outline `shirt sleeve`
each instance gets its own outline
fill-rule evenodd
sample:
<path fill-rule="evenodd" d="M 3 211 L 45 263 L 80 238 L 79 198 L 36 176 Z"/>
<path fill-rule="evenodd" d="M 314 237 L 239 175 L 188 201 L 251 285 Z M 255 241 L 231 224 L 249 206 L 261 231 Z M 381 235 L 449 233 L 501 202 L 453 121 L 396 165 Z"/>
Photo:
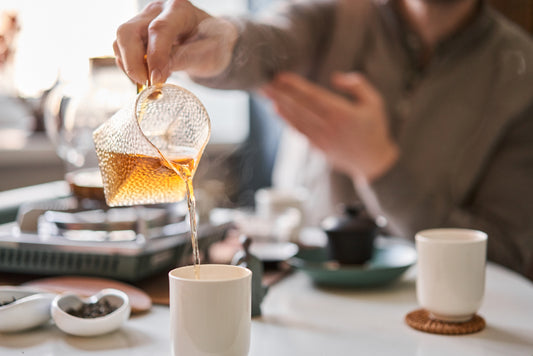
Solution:
<path fill-rule="evenodd" d="M 276 72 L 289 70 L 309 76 L 319 64 L 327 49 L 335 21 L 335 2 L 326 0 L 294 1 L 282 2 L 281 6 L 264 17 L 255 20 L 244 18 L 226 18 L 237 26 L 239 36 L 234 51 L 231 63 L 219 76 L 208 78 L 191 78 L 201 85 L 223 89 L 254 89 L 270 79 Z"/>
<path fill-rule="evenodd" d="M 461 227 L 478 229 L 488 233 L 488 258 L 495 262 L 509 267 L 533 280 L 533 106 L 530 106 L 522 116 L 511 125 L 501 141 L 490 156 L 480 177 L 471 192 L 458 207 L 448 205 L 450 200 L 445 197 L 443 192 L 421 190 L 423 186 L 410 171 L 408 162 L 402 157 L 390 171 L 371 184 L 366 200 L 371 199 L 377 204 L 379 210 L 388 221 L 392 230 L 404 236 L 413 237 L 417 231 L 431 227 Z"/>

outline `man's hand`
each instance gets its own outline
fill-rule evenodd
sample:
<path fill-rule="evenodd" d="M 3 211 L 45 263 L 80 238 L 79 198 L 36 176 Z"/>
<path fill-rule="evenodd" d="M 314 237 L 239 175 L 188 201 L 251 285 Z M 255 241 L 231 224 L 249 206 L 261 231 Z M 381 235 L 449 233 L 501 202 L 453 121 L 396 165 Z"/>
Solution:
<path fill-rule="evenodd" d="M 5 11 L 1 11 L 0 14 L 0 68 L 2 68 L 13 56 L 15 48 L 15 41 L 16 35 L 19 30 L 19 25 L 16 14 Z"/>
<path fill-rule="evenodd" d="M 168 78 L 173 71 L 184 70 L 191 75 L 199 77 L 207 77 L 219 74 L 228 66 L 238 34 L 234 25 L 225 20 L 213 17 L 184 0 L 170 0 L 166 2 L 155 1 L 148 4 L 141 13 L 119 27 L 117 31 L 117 38 L 113 44 L 117 63 L 134 82 L 144 84 L 149 78 L 153 84 L 163 82 Z M 146 53 L 146 63 L 144 58 Z"/>
<path fill-rule="evenodd" d="M 313 145 L 322 150 L 334 166 L 348 174 L 357 181 L 370 182 L 385 173 L 398 160 L 399 148 L 390 136 L 386 111 L 380 93 L 361 75 L 356 73 L 338 74 L 333 75 L 332 82 L 337 89 L 350 95 L 354 100 L 349 100 L 314 84 L 295 74 L 289 73 L 282 73 L 277 75 L 271 83 L 263 88 L 265 94 L 272 99 L 279 114 L 292 126 L 306 136 Z"/>

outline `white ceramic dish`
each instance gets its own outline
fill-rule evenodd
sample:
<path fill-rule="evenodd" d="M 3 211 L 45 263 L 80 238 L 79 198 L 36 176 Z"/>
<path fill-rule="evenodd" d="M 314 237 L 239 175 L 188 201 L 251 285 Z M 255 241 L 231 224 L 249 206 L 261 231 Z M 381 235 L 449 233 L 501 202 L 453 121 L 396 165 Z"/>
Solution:
<path fill-rule="evenodd" d="M 77 336 L 95 336 L 111 332 L 119 328 L 130 316 L 131 308 L 127 294 L 117 289 L 103 289 L 98 293 L 88 298 L 84 299 L 75 294 L 70 293 L 59 295 L 53 300 L 51 310 L 53 319 L 59 329 L 66 333 Z M 110 313 L 100 317 L 90 318 L 77 317 L 68 313 L 69 309 L 78 309 L 85 304 L 93 304 L 103 300 L 107 300 L 111 306 L 117 308 Z"/>
<path fill-rule="evenodd" d="M 36 289 L 10 286 L 2 286 L 0 289 L 0 303 L 5 305 L 0 306 L 0 332 L 17 332 L 37 327 L 44 324 L 50 320 L 50 306 L 56 295 L 51 293 L 42 292 Z"/>
<path fill-rule="evenodd" d="M 298 251 L 298 247 L 296 244 L 288 242 L 265 242 L 260 241 L 256 242 L 252 242 L 250 246 L 250 253 L 254 255 L 264 262 L 278 262 L 287 260 L 293 257 Z"/>

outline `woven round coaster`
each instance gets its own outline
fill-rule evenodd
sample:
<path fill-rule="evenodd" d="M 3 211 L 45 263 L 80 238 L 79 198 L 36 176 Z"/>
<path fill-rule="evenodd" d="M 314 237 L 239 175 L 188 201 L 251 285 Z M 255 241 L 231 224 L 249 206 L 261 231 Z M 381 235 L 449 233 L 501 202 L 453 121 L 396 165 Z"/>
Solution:
<path fill-rule="evenodd" d="M 433 319 L 429 316 L 429 312 L 423 309 L 418 309 L 407 314 L 405 318 L 406 323 L 413 328 L 422 331 L 435 334 L 454 335 L 458 335 L 474 333 L 483 330 L 486 324 L 484 319 L 480 316 L 476 314 L 474 316 L 471 320 L 464 322 L 457 323 L 440 321 Z"/>

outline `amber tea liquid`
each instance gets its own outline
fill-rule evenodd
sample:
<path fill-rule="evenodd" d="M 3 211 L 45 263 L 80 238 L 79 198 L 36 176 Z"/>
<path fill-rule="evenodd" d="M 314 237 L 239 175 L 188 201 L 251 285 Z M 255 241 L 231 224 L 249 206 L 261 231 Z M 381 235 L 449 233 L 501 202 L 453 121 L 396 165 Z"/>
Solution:
<path fill-rule="evenodd" d="M 192 179 L 192 174 L 195 168 L 195 159 L 191 157 L 170 157 L 166 160 L 162 158 L 137 154 L 130 154 L 111 152 L 106 152 L 100 156 L 105 157 L 102 165 L 104 181 L 106 188 L 106 199 L 109 206 L 116 206 L 142 204 L 148 204 L 158 202 L 175 202 L 187 197 L 191 232 L 191 239 L 196 277 L 199 278 L 199 268 L 200 260 L 197 240 L 196 207 Z"/>

